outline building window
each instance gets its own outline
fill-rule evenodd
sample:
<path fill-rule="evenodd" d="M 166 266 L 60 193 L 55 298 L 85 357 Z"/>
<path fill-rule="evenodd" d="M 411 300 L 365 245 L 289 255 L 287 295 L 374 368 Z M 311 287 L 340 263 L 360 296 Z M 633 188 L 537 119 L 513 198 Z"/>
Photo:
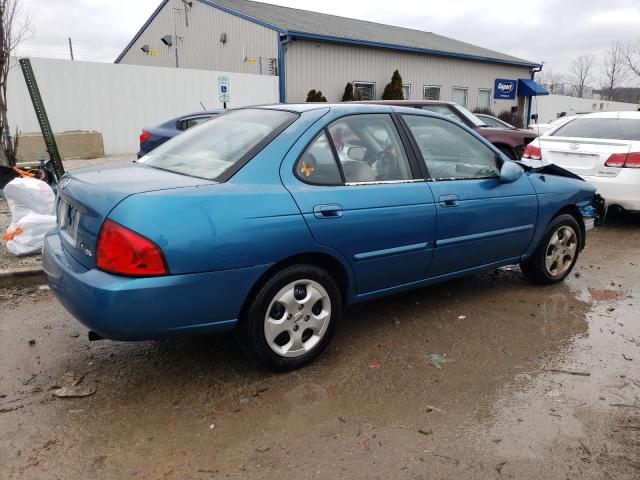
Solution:
<path fill-rule="evenodd" d="M 491 97 L 492 89 L 479 89 L 477 99 L 477 109 L 490 110 L 491 106 Z"/>
<path fill-rule="evenodd" d="M 403 99 L 405 100 L 409 100 L 411 97 L 411 85 L 409 84 L 404 84 L 403 87 Z"/>
<path fill-rule="evenodd" d="M 359 90 L 362 96 L 362 100 L 375 100 L 375 83 L 371 82 L 354 81 L 353 83 L 354 89 Z"/>
<path fill-rule="evenodd" d="M 468 89 L 461 87 L 454 87 L 452 93 L 452 101 L 466 108 L 467 107 L 467 103 Z"/>
<path fill-rule="evenodd" d="M 424 86 L 423 91 L 423 99 L 426 100 L 440 100 L 440 86 Z"/>

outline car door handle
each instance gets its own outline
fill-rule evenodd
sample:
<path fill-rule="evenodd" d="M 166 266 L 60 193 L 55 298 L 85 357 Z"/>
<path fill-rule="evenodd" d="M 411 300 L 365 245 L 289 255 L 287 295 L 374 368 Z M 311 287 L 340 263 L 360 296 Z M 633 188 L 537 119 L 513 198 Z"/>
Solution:
<path fill-rule="evenodd" d="M 343 213 L 342 207 L 337 204 L 329 204 L 325 205 L 318 205 L 314 206 L 313 211 L 315 217 L 320 219 L 324 219 L 337 218 L 341 217 Z"/>
<path fill-rule="evenodd" d="M 459 197 L 456 195 L 451 194 L 449 195 L 444 195 L 440 196 L 439 201 L 440 205 L 443 207 L 454 207 L 459 205 Z"/>

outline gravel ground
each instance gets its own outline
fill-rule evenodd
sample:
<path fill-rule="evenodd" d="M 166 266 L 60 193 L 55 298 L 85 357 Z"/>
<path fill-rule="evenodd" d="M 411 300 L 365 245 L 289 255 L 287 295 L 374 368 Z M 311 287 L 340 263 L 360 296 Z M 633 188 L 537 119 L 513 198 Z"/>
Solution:
<path fill-rule="evenodd" d="M 41 254 L 18 257 L 12 254 L 7 249 L 4 240 L 0 248 L 0 271 L 3 270 L 19 268 L 28 268 L 39 267 L 41 264 Z M 130 161 L 135 159 L 135 155 L 123 155 L 119 156 L 110 156 L 87 160 L 64 160 L 65 169 L 71 171 L 78 168 L 103 164 Z M 0 198 L 0 232 L 3 236 L 11 222 L 11 213 L 5 198 Z"/>

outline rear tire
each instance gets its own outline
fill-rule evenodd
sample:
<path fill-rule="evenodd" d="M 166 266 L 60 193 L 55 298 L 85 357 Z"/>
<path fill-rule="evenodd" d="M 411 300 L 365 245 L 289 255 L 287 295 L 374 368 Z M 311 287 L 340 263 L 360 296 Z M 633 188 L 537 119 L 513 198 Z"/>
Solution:
<path fill-rule="evenodd" d="M 576 219 L 572 215 L 563 214 L 554 218 L 549 224 L 533 254 L 526 260 L 520 263 L 521 269 L 526 278 L 535 283 L 545 285 L 562 282 L 573 269 L 578 259 L 582 242 L 582 232 Z"/>
<path fill-rule="evenodd" d="M 341 295 L 338 287 L 331 275 L 324 270 L 313 265 L 301 264 L 288 267 L 276 273 L 265 281 L 250 300 L 240 319 L 237 331 L 237 335 L 241 348 L 252 359 L 264 367 L 277 371 L 287 371 L 300 368 L 314 360 L 329 344 L 334 334 L 341 313 Z"/>

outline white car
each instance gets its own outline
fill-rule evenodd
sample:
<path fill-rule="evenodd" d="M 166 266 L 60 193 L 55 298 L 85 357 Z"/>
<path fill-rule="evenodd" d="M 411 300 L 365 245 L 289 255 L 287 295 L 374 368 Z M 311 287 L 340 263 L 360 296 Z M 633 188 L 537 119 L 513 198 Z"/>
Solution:
<path fill-rule="evenodd" d="M 584 115 L 560 126 L 537 138 L 526 147 L 523 156 L 523 162 L 533 166 L 556 164 L 580 176 L 597 188 L 600 195 L 605 198 L 609 206 L 617 206 L 630 211 L 640 211 L 640 112 L 602 112 Z"/>
<path fill-rule="evenodd" d="M 548 132 L 577 118 L 582 115 L 571 115 L 560 117 L 553 121 L 548 123 L 533 123 L 529 124 L 527 128 L 535 132 L 539 136 L 543 135 Z"/>

